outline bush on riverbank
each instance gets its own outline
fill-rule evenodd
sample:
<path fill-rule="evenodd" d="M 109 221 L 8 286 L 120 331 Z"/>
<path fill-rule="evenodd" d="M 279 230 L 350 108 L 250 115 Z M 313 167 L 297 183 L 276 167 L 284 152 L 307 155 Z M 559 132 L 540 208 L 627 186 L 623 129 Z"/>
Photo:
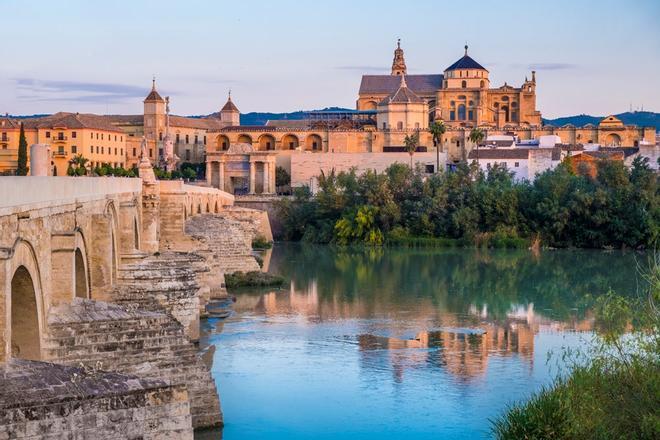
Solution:
<path fill-rule="evenodd" d="M 550 388 L 543 390 L 525 403 L 513 406 L 501 417 L 493 422 L 493 431 L 498 439 L 624 439 L 660 439 L 660 313 L 657 307 L 660 300 L 660 266 L 657 261 L 647 277 L 649 288 L 647 296 L 639 301 L 630 301 L 611 293 L 597 300 L 596 322 L 599 335 L 586 352 L 565 352 L 562 357 L 569 360 L 570 374 L 560 379 Z"/>
<path fill-rule="evenodd" d="M 283 285 L 285 281 L 283 277 L 259 271 L 241 272 L 240 271 L 232 274 L 225 274 L 225 284 L 227 288 L 248 287 L 278 287 Z"/>
<path fill-rule="evenodd" d="M 407 165 L 394 164 L 380 174 L 370 170 L 358 176 L 355 171 L 323 174 L 319 177 L 318 193 L 314 196 L 307 187 L 295 188 L 293 200 L 283 200 L 279 202 L 284 240 L 345 244 L 351 243 L 403 245 L 407 246 L 474 245 L 482 247 L 528 247 L 534 238 L 547 247 L 650 247 L 657 241 L 660 229 L 660 196 L 656 173 L 648 166 L 648 159 L 637 158 L 629 170 L 620 162 L 599 161 L 596 178 L 584 173 L 574 173 L 571 167 L 563 165 L 543 173 L 532 182 L 515 182 L 511 171 L 497 165 L 484 172 L 475 164 L 460 164 L 454 172 L 443 172 L 427 177 L 418 169 L 413 171 Z"/>
<path fill-rule="evenodd" d="M 252 241 L 252 249 L 257 250 L 263 250 L 270 249 L 272 246 L 272 241 L 270 241 L 263 236 L 260 235 L 255 237 Z"/>

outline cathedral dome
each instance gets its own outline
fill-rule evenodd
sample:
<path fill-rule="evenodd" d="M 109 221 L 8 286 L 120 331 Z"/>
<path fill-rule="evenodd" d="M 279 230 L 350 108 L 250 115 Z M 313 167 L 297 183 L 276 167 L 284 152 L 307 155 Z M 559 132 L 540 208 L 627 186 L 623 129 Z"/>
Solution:
<path fill-rule="evenodd" d="M 463 57 L 458 60 L 446 69 L 445 68 L 445 72 L 456 70 L 474 69 L 488 71 L 485 68 L 468 55 L 467 51 L 469 46 L 465 45 L 465 53 Z"/>

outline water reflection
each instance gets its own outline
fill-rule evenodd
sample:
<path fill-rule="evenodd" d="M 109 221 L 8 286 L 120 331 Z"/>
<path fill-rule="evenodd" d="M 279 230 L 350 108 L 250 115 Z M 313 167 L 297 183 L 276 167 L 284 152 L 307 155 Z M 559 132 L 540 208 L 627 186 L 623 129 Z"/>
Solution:
<path fill-rule="evenodd" d="M 526 395 L 550 379 L 544 360 L 548 349 L 573 340 L 569 335 L 593 329 L 592 298 L 611 288 L 622 294 L 634 294 L 636 254 L 571 251 L 533 253 L 522 251 L 485 252 L 470 250 L 335 250 L 325 247 L 279 244 L 268 256 L 268 271 L 286 276 L 291 282 L 287 289 L 238 293 L 234 316 L 227 320 L 221 334 L 204 338 L 201 342 L 217 346 L 213 371 L 220 385 L 226 417 L 225 438 L 333 438 L 347 434 L 349 422 L 355 438 L 470 438 L 487 436 L 488 418 L 494 416 L 506 403 Z M 268 404 L 273 398 L 284 401 L 276 411 Z M 370 419 L 354 418 L 353 414 L 370 414 Z M 253 425 L 254 416 L 260 421 L 259 428 Z"/>

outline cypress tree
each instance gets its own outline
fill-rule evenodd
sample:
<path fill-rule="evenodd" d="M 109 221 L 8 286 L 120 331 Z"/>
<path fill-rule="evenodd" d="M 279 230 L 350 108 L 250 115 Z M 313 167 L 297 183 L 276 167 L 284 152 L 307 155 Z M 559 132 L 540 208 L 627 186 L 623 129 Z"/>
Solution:
<path fill-rule="evenodd" d="M 20 130 L 19 140 L 18 157 L 18 163 L 16 173 L 16 175 L 23 176 L 27 175 L 28 171 L 27 164 L 27 143 L 25 135 L 23 123 L 21 123 Z"/>

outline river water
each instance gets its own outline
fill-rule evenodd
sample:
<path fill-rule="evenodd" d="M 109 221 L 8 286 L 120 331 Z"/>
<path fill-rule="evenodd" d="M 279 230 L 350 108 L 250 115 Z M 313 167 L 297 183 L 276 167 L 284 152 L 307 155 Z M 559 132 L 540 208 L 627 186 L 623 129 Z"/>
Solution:
<path fill-rule="evenodd" d="M 548 362 L 548 353 L 561 351 L 562 347 L 579 345 L 590 337 L 594 321 L 590 308 L 594 297 L 611 288 L 622 294 L 635 294 L 636 263 L 645 257 L 631 253 L 588 251 L 516 251 L 384 249 L 352 250 L 278 243 L 264 258 L 267 271 L 285 276 L 291 285 L 281 290 L 254 289 L 237 293 L 233 315 L 225 320 L 208 319 L 200 346 L 214 348 L 212 372 L 219 390 L 226 424 L 223 431 L 198 434 L 196 438 L 251 439 L 467 439 L 490 438 L 490 420 L 501 414 L 508 404 L 524 399 L 550 381 L 557 371 L 557 355 Z"/>

